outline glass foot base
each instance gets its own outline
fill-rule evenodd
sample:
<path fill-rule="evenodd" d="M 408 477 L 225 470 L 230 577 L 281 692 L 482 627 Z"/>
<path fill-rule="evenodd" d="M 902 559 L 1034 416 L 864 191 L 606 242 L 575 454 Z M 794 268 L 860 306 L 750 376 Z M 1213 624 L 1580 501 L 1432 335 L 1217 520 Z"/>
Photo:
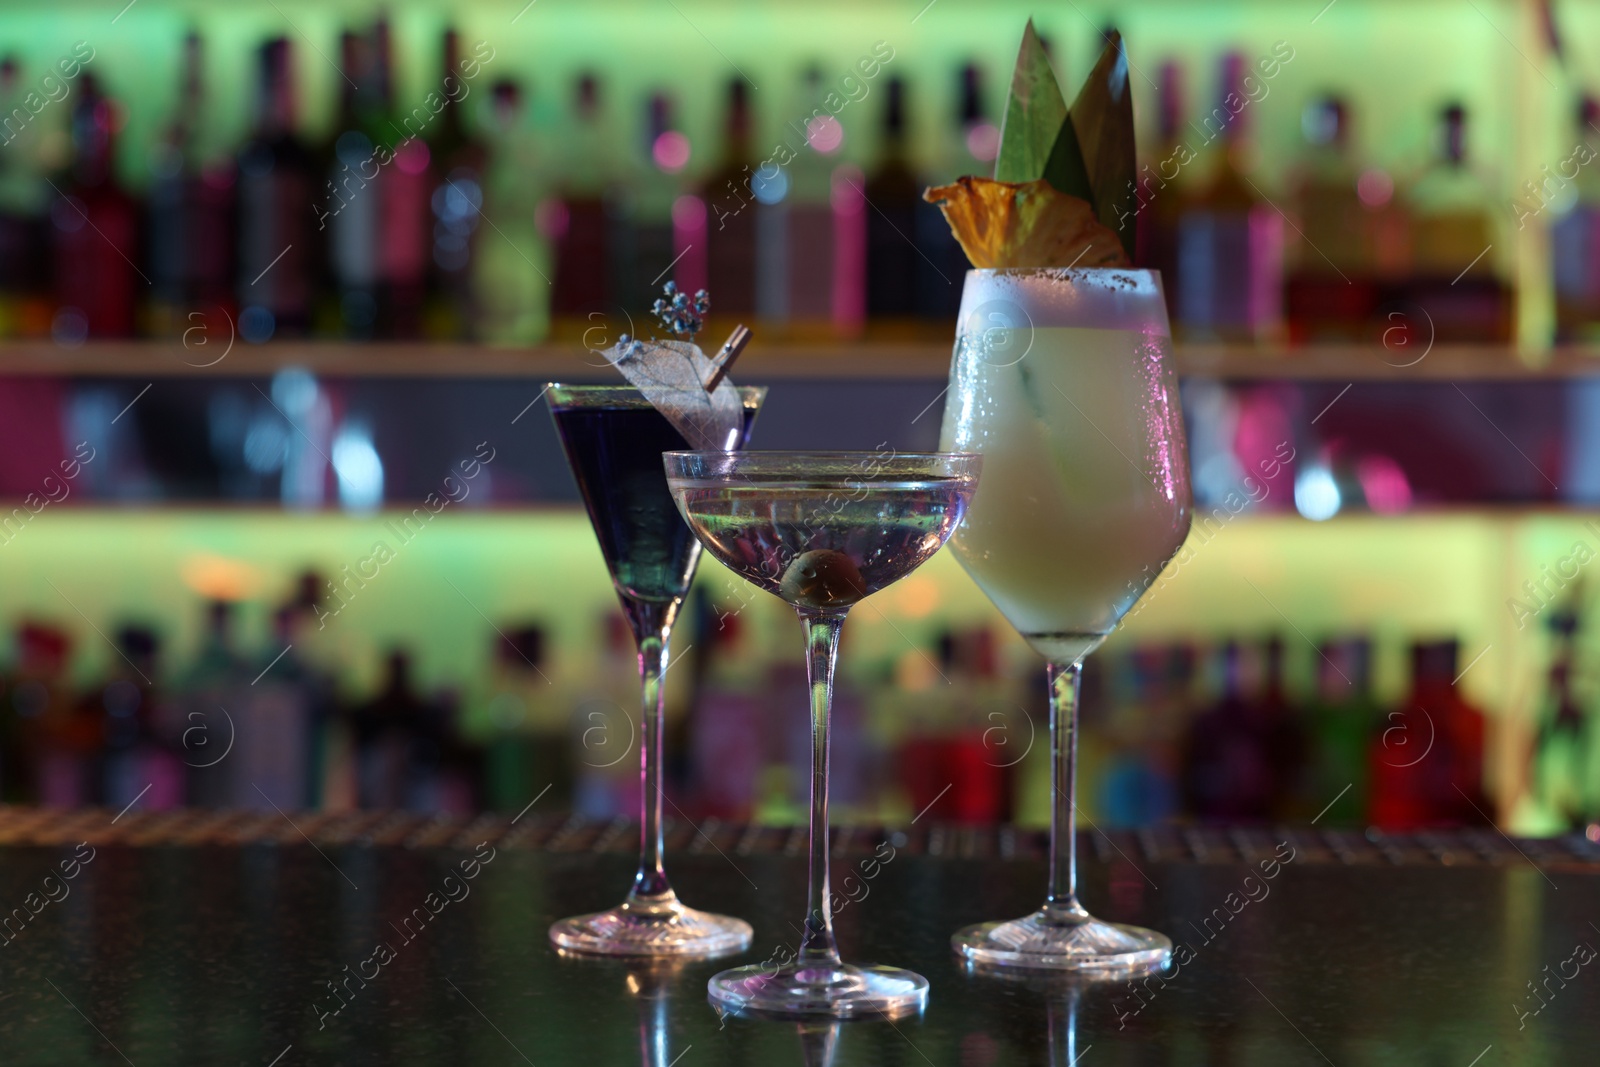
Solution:
<path fill-rule="evenodd" d="M 1027 968 L 1060 971 L 1148 971 L 1166 966 L 1173 946 L 1164 934 L 1135 926 L 1104 922 L 1085 915 L 1080 921 L 1065 921 L 1053 918 L 1042 910 L 1019 920 L 984 923 L 964 928 L 952 937 L 952 947 L 963 957 L 987 966 Z"/>
<path fill-rule="evenodd" d="M 758 965 L 736 968 L 716 974 L 708 983 L 708 998 L 715 1007 L 724 1012 L 787 1016 L 820 1016 L 837 1018 L 880 1017 L 894 1018 L 921 1012 L 926 1004 L 928 981 L 910 970 L 883 966 L 857 966 L 822 962 L 781 966 Z"/>
<path fill-rule="evenodd" d="M 658 902 L 632 900 L 607 911 L 561 919 L 549 928 L 550 941 L 559 950 L 590 955 L 647 957 L 708 958 L 740 952 L 749 947 L 753 934 L 751 926 L 742 920 L 685 907 L 674 898 Z"/>

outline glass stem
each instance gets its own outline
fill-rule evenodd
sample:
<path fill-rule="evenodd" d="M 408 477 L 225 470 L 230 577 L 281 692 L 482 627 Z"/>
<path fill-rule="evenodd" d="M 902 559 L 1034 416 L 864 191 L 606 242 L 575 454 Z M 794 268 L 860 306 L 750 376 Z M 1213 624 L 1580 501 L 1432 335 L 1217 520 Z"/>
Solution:
<path fill-rule="evenodd" d="M 1050 844 L 1050 882 L 1045 912 L 1054 920 L 1074 925 L 1090 918 L 1076 898 L 1075 813 L 1076 764 L 1079 726 L 1078 713 L 1081 661 L 1066 665 L 1051 663 L 1046 667 L 1049 693 L 1052 772 L 1052 810 Z"/>
<path fill-rule="evenodd" d="M 669 1049 L 668 1000 L 662 991 L 652 990 L 640 999 L 639 1009 L 640 1019 L 639 1023 L 641 1048 L 640 1062 L 648 1067 L 671 1067 L 667 1054 Z"/>
<path fill-rule="evenodd" d="M 826 963 L 837 965 L 841 962 L 832 928 L 828 798 L 829 768 L 829 732 L 834 673 L 840 634 L 845 618 L 845 612 L 797 609 L 805 631 L 807 649 L 806 662 L 810 696 L 812 747 L 812 774 L 810 792 L 808 907 L 798 959 L 800 963 Z"/>
<path fill-rule="evenodd" d="M 1048 1026 L 1048 1042 L 1050 1053 L 1048 1062 L 1052 1064 L 1073 1065 L 1077 1063 L 1080 1055 L 1076 1045 L 1077 1025 L 1081 988 L 1076 985 L 1069 985 L 1059 996 L 1053 995 L 1046 1002 L 1046 1011 Z"/>
<path fill-rule="evenodd" d="M 636 643 L 641 684 L 641 719 L 639 732 L 641 797 L 640 824 L 640 861 L 629 899 L 658 903 L 673 899 L 674 895 L 663 868 L 662 798 L 662 744 L 664 701 L 663 679 L 668 661 L 670 632 L 679 606 L 679 601 L 665 602 L 627 601 L 626 608 Z"/>

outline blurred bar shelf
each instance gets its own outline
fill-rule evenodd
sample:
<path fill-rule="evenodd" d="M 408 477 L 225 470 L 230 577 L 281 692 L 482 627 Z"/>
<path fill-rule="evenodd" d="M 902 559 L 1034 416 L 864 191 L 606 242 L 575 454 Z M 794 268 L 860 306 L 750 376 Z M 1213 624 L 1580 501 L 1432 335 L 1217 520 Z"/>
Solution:
<path fill-rule="evenodd" d="M 193 346 L 174 341 L 93 342 L 69 349 L 46 341 L 0 345 L 0 377 L 266 377 L 293 365 L 323 376 L 363 378 L 597 378 L 611 375 L 601 358 L 577 344 L 547 343 L 525 349 L 470 344 L 296 342 Z M 1353 344 L 1280 348 L 1198 345 L 1178 346 L 1179 373 L 1188 378 L 1346 382 L 1490 381 L 1550 381 L 1600 376 L 1600 346 L 1570 346 L 1536 354 L 1494 345 L 1438 345 L 1421 357 L 1376 345 Z M 738 364 L 742 380 L 941 380 L 949 370 L 950 344 L 929 342 L 757 343 Z"/>
<path fill-rule="evenodd" d="M 65 847 L 85 840 L 98 847 L 238 847 L 251 845 L 469 850 L 485 841 L 499 848 L 549 853 L 631 855 L 637 845 L 638 823 L 628 818 L 592 819 L 565 813 L 532 814 L 524 820 L 491 813 L 470 816 L 375 810 L 297 812 L 291 825 L 280 812 L 198 808 L 128 812 L 113 826 L 111 808 L 64 809 L 0 807 L 0 847 Z M 1600 869 L 1600 845 L 1581 834 L 1512 840 L 1489 828 L 1405 832 L 1278 825 L 1204 826 L 1169 824 L 1138 829 L 1079 830 L 1079 851 L 1099 862 L 1253 865 L 1273 857 L 1277 842 L 1290 842 L 1300 865 L 1534 868 L 1549 871 L 1593 874 Z M 835 857 L 872 856 L 887 842 L 897 852 L 942 859 L 1043 861 L 1048 855 L 1048 832 L 1010 824 L 932 823 L 903 827 L 847 823 L 834 829 L 829 849 Z M 665 819 L 667 844 L 676 853 L 749 856 L 797 855 L 795 826 L 726 822 L 712 816 L 696 824 L 680 819 Z"/>

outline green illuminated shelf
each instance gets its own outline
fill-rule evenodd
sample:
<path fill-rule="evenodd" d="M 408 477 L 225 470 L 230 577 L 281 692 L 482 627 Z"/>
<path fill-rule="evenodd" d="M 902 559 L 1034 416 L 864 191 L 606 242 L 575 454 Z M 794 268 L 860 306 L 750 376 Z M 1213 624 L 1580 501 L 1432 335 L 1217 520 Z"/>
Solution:
<path fill-rule="evenodd" d="M 324 376 L 471 378 L 593 378 L 611 375 L 601 358 L 577 345 L 546 344 L 529 348 L 499 348 L 468 344 L 403 344 L 283 343 L 255 346 L 237 343 L 228 351 L 218 347 L 187 349 L 177 341 L 93 343 L 70 349 L 47 343 L 16 343 L 0 346 L 0 376 L 127 377 L 265 377 L 285 367 L 298 366 Z M 1578 347 L 1554 349 L 1537 365 L 1513 349 L 1497 346 L 1437 346 L 1422 357 L 1377 346 L 1351 345 L 1282 349 L 1218 346 L 1179 346 L 1179 369 L 1185 376 L 1240 380 L 1368 381 L 1555 380 L 1600 376 L 1600 347 Z M 950 345 L 935 342 L 869 343 L 755 345 L 740 361 L 737 374 L 741 379 L 800 379 L 942 379 L 948 371 Z"/>

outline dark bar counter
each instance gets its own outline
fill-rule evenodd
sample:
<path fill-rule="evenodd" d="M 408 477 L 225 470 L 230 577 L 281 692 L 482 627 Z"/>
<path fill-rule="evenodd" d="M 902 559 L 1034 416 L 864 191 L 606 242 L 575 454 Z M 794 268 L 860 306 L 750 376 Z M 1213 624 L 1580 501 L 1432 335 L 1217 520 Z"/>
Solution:
<path fill-rule="evenodd" d="M 717 1065 L 1306 1064 L 1547 1065 L 1593 1063 L 1600 1026 L 1600 848 L 1581 837 L 1513 842 L 1491 830 L 1402 836 L 1278 829 L 1085 833 L 1080 841 L 1084 903 L 1099 915 L 1156 927 L 1174 937 L 1182 965 L 1166 977 L 1079 984 L 1043 977 L 1012 980 L 967 973 L 947 945 L 950 933 L 967 922 L 1023 915 L 1044 892 L 1043 835 L 1009 828 L 840 828 L 833 837 L 838 936 L 846 960 L 911 966 L 932 982 L 923 1017 L 816 1025 L 718 1016 L 704 997 L 707 977 L 729 965 L 792 953 L 804 904 L 804 832 L 708 823 L 671 828 L 672 872 L 678 891 L 692 904 L 749 919 L 757 942 L 744 957 L 671 965 L 558 958 L 545 939 L 552 919 L 617 902 L 631 877 L 636 826 L 543 816 L 458 821 L 375 814 L 4 812 L 0 822 L 0 1036 L 8 1064 L 356 1064 Z"/>

